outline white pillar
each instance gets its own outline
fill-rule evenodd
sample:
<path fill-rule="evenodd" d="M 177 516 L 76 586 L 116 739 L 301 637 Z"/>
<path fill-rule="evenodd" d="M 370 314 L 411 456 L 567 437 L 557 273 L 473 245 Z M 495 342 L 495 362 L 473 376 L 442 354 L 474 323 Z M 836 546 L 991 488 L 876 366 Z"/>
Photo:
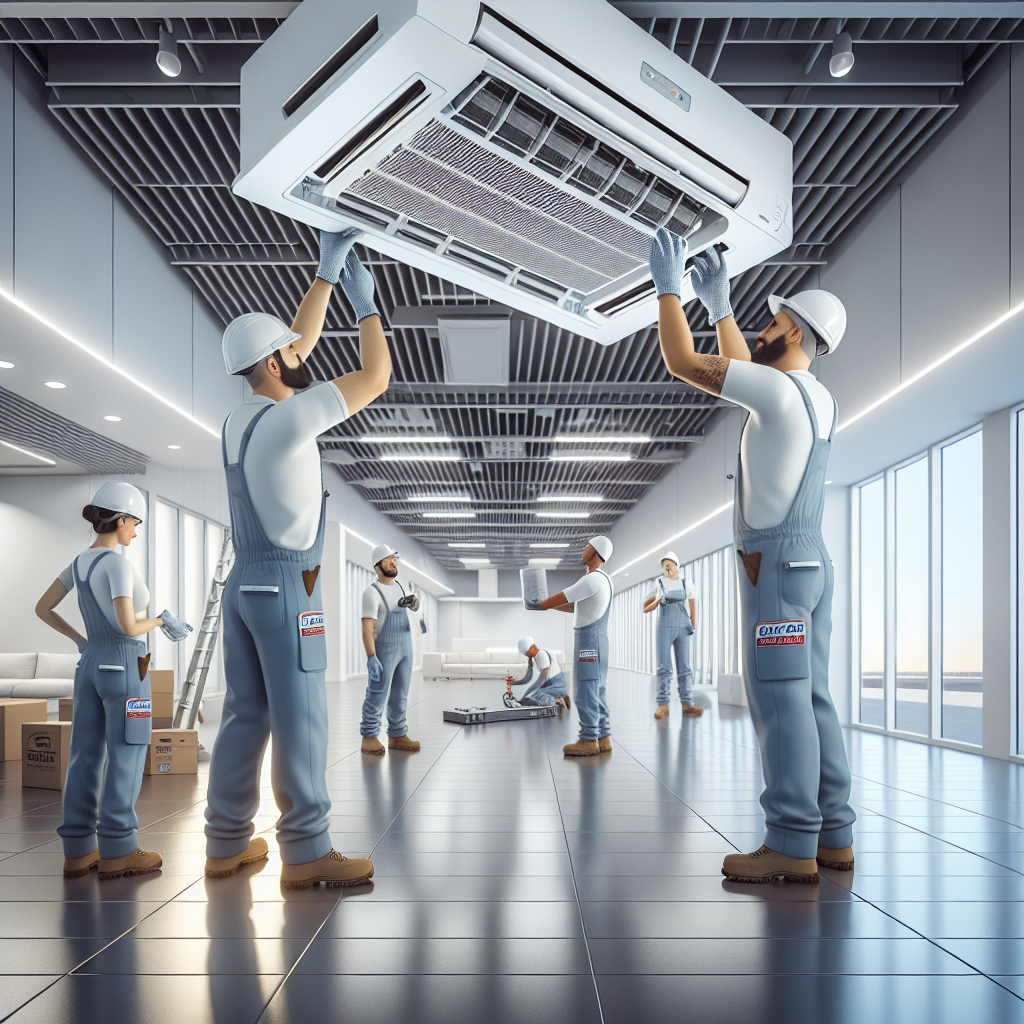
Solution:
<path fill-rule="evenodd" d="M 329 521 L 325 524 L 324 546 L 320 576 L 326 627 L 327 655 L 327 680 L 332 681 L 344 680 L 346 673 L 346 639 L 348 632 L 346 597 L 346 532 L 340 523 Z"/>

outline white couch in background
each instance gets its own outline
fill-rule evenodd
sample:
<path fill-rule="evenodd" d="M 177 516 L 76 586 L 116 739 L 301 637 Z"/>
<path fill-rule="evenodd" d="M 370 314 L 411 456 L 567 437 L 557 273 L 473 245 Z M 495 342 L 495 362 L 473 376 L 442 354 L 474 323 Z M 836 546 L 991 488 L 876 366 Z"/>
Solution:
<path fill-rule="evenodd" d="M 57 699 L 73 697 L 73 688 L 75 669 L 80 658 L 79 654 L 30 653 L 0 653 L 0 698 L 38 698 Z"/>
<path fill-rule="evenodd" d="M 527 659 L 516 651 L 468 651 L 437 653 L 424 652 L 422 656 L 422 673 L 425 678 L 444 679 L 504 679 L 510 672 L 517 680 L 524 675 Z M 553 651 L 562 667 L 567 669 L 563 652 Z"/>

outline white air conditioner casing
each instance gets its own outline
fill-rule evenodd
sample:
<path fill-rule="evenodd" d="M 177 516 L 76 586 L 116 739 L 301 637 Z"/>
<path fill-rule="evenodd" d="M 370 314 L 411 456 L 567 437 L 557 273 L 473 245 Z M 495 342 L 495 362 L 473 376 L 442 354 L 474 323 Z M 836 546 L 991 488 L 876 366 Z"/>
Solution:
<path fill-rule="evenodd" d="M 238 195 L 320 229 L 363 228 L 371 249 L 600 343 L 614 342 L 657 320 L 657 303 L 647 266 L 650 238 L 662 223 L 689 238 L 692 253 L 716 244 L 725 249 L 733 277 L 792 245 L 792 148 L 789 140 L 602 0 L 314 0 L 305 0 L 241 70 L 241 170 L 232 187 Z M 682 298 L 693 298 L 686 278 Z"/>

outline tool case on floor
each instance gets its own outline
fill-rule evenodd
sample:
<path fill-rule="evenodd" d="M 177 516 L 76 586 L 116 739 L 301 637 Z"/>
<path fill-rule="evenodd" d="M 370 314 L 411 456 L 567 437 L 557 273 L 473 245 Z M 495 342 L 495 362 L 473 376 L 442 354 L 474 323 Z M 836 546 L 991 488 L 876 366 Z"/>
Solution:
<path fill-rule="evenodd" d="M 523 706 L 514 708 L 459 707 L 443 711 L 443 721 L 464 725 L 544 718 L 556 716 L 555 706 Z"/>

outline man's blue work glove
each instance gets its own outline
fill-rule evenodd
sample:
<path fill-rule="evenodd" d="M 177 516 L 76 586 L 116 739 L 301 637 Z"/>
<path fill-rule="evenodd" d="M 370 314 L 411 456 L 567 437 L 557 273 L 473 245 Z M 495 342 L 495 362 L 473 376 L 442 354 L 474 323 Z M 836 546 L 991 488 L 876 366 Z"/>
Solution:
<path fill-rule="evenodd" d="M 375 654 L 369 656 L 367 660 L 367 664 L 369 679 L 374 682 L 379 682 L 383 677 L 383 665 Z"/>
<path fill-rule="evenodd" d="M 320 261 L 315 275 L 333 285 L 337 284 L 347 257 L 355 241 L 361 236 L 362 232 L 355 228 L 349 228 L 339 232 L 320 231 Z"/>
<path fill-rule="evenodd" d="M 691 285 L 695 293 L 707 310 L 709 322 L 712 326 L 721 320 L 733 314 L 730 299 L 730 284 L 724 255 L 712 248 L 694 257 L 691 272 Z"/>
<path fill-rule="evenodd" d="M 658 230 L 651 243 L 650 270 L 659 297 L 664 294 L 680 295 L 682 278 L 687 256 L 687 241 L 663 228 Z"/>
<path fill-rule="evenodd" d="M 372 275 L 362 264 L 354 251 L 348 251 L 339 280 L 346 296 L 353 308 L 357 322 L 373 314 L 380 315 L 374 301 L 374 281 Z"/>
<path fill-rule="evenodd" d="M 166 637 L 173 642 L 179 642 L 185 639 L 192 631 L 192 627 L 188 623 L 182 622 L 165 608 L 158 616 L 163 622 L 161 628 Z"/>

